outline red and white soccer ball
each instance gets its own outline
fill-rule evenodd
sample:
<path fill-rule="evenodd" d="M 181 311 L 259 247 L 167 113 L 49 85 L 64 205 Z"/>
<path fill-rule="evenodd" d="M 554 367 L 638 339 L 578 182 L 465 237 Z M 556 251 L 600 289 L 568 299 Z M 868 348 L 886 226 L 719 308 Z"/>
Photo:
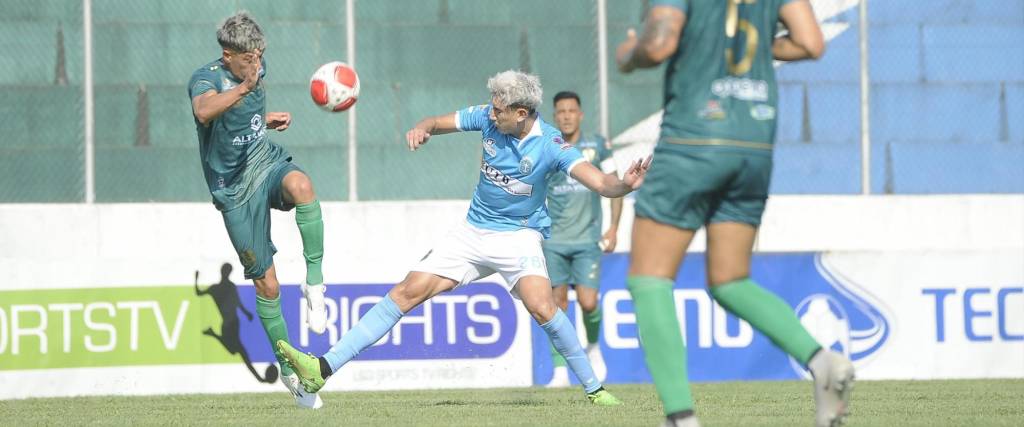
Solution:
<path fill-rule="evenodd" d="M 328 111 L 335 112 L 345 111 L 355 104 L 359 95 L 360 87 L 358 75 L 353 68 L 342 62 L 334 61 L 323 65 L 314 73 L 310 81 L 310 93 L 315 104 Z"/>

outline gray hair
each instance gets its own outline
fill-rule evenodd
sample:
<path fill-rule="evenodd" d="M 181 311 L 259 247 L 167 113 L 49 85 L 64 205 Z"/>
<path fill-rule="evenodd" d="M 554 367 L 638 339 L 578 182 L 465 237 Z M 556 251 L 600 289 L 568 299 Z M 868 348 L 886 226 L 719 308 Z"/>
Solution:
<path fill-rule="evenodd" d="M 251 52 L 255 50 L 264 51 L 266 47 L 266 42 L 261 28 L 247 11 L 241 10 L 234 15 L 227 18 L 220 24 L 217 33 L 217 38 L 218 42 L 222 48 L 238 52 Z"/>
<path fill-rule="evenodd" d="M 539 78 L 535 75 L 513 70 L 508 70 L 497 74 L 488 79 L 487 86 L 490 91 L 491 96 L 507 106 L 515 106 L 525 108 L 533 112 L 542 102 L 542 87 Z"/>

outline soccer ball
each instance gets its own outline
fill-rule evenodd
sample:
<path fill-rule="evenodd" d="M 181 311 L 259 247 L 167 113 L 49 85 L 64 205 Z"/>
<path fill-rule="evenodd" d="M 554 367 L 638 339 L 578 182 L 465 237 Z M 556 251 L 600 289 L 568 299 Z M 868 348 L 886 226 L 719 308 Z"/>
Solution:
<path fill-rule="evenodd" d="M 357 100 L 360 88 L 358 76 L 353 68 L 342 62 L 334 61 L 323 65 L 314 73 L 310 81 L 310 93 L 315 104 L 330 112 L 340 112 L 349 109 Z"/>

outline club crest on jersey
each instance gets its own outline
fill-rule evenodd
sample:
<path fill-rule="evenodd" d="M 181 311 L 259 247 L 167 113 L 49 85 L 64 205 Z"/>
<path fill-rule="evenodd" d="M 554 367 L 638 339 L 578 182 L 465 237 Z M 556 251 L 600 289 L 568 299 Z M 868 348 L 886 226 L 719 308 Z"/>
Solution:
<path fill-rule="evenodd" d="M 250 124 L 250 128 L 255 131 L 259 131 L 262 128 L 263 124 L 262 116 L 259 114 L 255 114 L 251 119 Z"/>
<path fill-rule="evenodd" d="M 225 77 L 222 82 L 222 91 L 226 91 L 231 89 L 235 87 L 235 84 Z"/>
<path fill-rule="evenodd" d="M 491 138 L 484 139 L 484 144 L 483 146 L 484 150 L 488 155 L 492 157 L 496 156 L 495 140 Z"/>
<path fill-rule="evenodd" d="M 534 164 L 533 165 L 533 160 L 528 157 L 523 157 L 519 165 L 519 172 L 524 175 L 528 175 L 532 172 Z"/>
<path fill-rule="evenodd" d="M 583 155 L 586 159 L 589 162 L 593 162 L 597 155 L 596 149 L 588 147 L 581 150 Z"/>

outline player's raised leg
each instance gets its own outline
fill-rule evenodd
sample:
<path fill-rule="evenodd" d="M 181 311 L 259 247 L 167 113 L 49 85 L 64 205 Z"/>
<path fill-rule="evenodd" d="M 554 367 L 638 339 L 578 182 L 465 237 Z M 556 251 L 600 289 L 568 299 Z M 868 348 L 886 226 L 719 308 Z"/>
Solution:
<path fill-rule="evenodd" d="M 679 327 L 673 293 L 674 278 L 695 231 L 662 224 L 648 218 L 637 217 L 633 226 L 630 270 L 627 284 L 634 302 L 638 328 L 646 364 L 654 382 L 669 423 L 691 419 L 695 421 L 693 400 L 687 374 L 686 350 Z"/>
<path fill-rule="evenodd" d="M 312 183 L 308 176 L 301 171 L 293 170 L 288 173 L 282 181 L 283 197 L 287 203 L 295 206 L 296 210 L 295 220 L 303 243 L 303 254 L 307 269 L 306 277 L 302 287 L 303 294 L 306 300 L 308 313 L 307 317 L 310 329 L 317 334 L 321 334 L 326 330 L 327 316 L 325 304 L 325 289 L 322 271 L 322 263 L 324 248 L 324 230 L 320 205 L 316 197 Z"/>
<path fill-rule="evenodd" d="M 254 279 L 257 296 L 257 313 L 271 343 L 274 349 L 279 342 L 288 342 L 288 333 L 287 326 L 281 311 L 279 285 L 276 275 L 276 268 L 272 264 L 266 271 L 262 277 Z M 300 406 L 317 409 L 324 405 L 318 394 L 305 392 L 297 387 L 298 377 L 282 357 L 278 355 L 277 358 L 280 366 L 281 380 Z"/>
<path fill-rule="evenodd" d="M 431 297 L 441 292 L 452 289 L 458 284 L 454 280 L 428 273 L 415 271 L 409 273 L 403 281 L 393 287 L 384 298 L 373 307 L 326 353 L 320 357 L 304 354 L 283 341 L 277 343 L 279 354 L 286 358 L 298 375 L 302 384 L 307 391 L 314 392 L 322 388 L 329 377 L 366 348 L 376 342 L 395 326 L 403 315 Z"/>
<path fill-rule="evenodd" d="M 553 297 L 549 280 L 542 276 L 529 275 L 519 279 L 516 286 L 519 296 L 532 316 L 549 336 L 553 345 L 564 358 L 569 367 L 577 377 L 590 401 L 595 404 L 605 406 L 618 405 L 622 403 L 605 389 L 595 375 L 570 321 L 563 311 L 557 308 Z"/>
<path fill-rule="evenodd" d="M 822 351 L 822 347 L 804 328 L 790 306 L 779 297 L 760 286 L 749 277 L 750 258 L 756 231 L 753 225 L 737 222 L 722 222 L 708 224 L 708 279 L 711 294 L 720 305 L 768 337 L 777 346 L 809 369 L 815 378 L 816 425 L 828 426 L 841 424 L 846 415 L 854 378 L 853 366 L 845 357 L 827 350 Z"/>

